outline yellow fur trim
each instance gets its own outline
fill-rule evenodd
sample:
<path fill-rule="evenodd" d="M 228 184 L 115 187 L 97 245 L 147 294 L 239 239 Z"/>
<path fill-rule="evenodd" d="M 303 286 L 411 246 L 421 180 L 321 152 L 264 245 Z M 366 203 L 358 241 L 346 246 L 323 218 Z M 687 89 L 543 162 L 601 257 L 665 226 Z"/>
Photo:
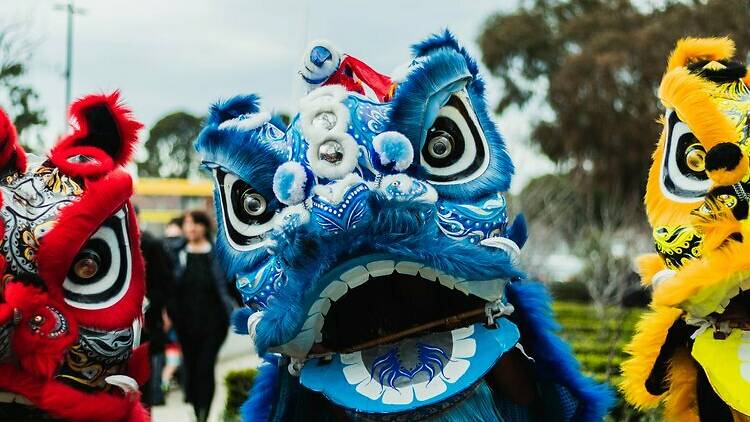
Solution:
<path fill-rule="evenodd" d="M 698 422 L 696 387 L 696 368 L 689 351 L 685 348 L 677 352 L 672 359 L 669 372 L 670 388 L 665 397 L 664 416 L 666 422 Z"/>
<path fill-rule="evenodd" d="M 716 90 L 717 86 L 711 82 L 689 73 L 688 69 L 680 67 L 670 71 L 663 78 L 659 90 L 659 95 L 665 107 L 674 109 L 682 121 L 686 123 L 707 151 L 716 144 L 723 142 L 739 142 L 741 134 L 727 116 L 719 110 L 709 93 Z"/>
<path fill-rule="evenodd" d="M 664 196 L 660 187 L 661 168 L 663 159 L 665 138 L 666 129 L 662 134 L 652 158 L 652 164 L 649 171 L 645 198 L 644 202 L 649 223 L 652 227 L 675 225 L 684 225 L 689 224 L 692 220 L 690 213 L 701 204 L 702 199 L 698 199 L 694 202 L 687 203 L 675 202 Z"/>
<path fill-rule="evenodd" d="M 658 254 L 645 254 L 636 258 L 636 267 L 641 279 L 641 284 L 646 286 L 651 285 L 653 276 L 658 272 L 666 269 L 664 262 Z"/>
<path fill-rule="evenodd" d="M 734 54 L 735 46 L 734 42 L 730 39 L 726 38 L 685 38 L 678 41 L 675 49 L 671 54 L 668 61 L 667 70 L 668 72 L 676 68 L 684 66 L 692 62 L 700 60 L 722 60 L 731 58 Z"/>
<path fill-rule="evenodd" d="M 702 259 L 691 261 L 680 269 L 675 276 L 659 284 L 653 293 L 652 303 L 658 306 L 676 306 L 685 307 L 685 302 L 689 300 L 694 304 L 699 305 L 705 301 L 708 306 L 714 301 L 722 302 L 723 297 L 715 297 L 729 291 L 750 275 L 750 244 L 731 241 L 717 250 L 706 250 Z M 702 309 L 696 316 L 701 316 L 707 309 Z"/>
<path fill-rule="evenodd" d="M 621 364 L 623 379 L 619 386 L 627 401 L 640 409 L 656 407 L 659 403 L 661 397 L 652 395 L 645 389 L 645 383 L 653 367 L 660 350 L 665 340 L 667 331 L 680 316 L 683 312 L 677 308 L 658 307 L 643 316 L 636 326 L 636 333 L 632 340 L 625 348 L 625 352 L 632 356 Z"/>

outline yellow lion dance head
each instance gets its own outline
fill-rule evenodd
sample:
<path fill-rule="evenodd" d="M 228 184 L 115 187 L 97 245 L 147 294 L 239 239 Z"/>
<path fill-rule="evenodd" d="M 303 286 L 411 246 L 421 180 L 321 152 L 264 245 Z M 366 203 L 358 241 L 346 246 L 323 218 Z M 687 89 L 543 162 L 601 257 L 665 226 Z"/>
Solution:
<path fill-rule="evenodd" d="M 654 153 L 648 180 L 645 202 L 649 222 L 652 227 L 657 254 L 646 255 L 638 260 L 642 281 L 653 288 L 652 313 L 646 315 L 637 328 L 637 334 L 626 350 L 633 356 L 623 364 L 624 379 L 621 386 L 627 400 L 641 408 L 652 407 L 664 400 L 667 420 L 698 420 L 701 398 L 695 391 L 704 379 L 734 414 L 750 414 L 750 399 L 741 398 L 750 388 L 750 353 L 748 357 L 748 381 L 743 381 L 740 368 L 743 364 L 739 351 L 742 347 L 744 329 L 750 330 L 750 315 L 746 312 L 744 289 L 750 288 L 750 244 L 745 242 L 748 217 L 750 130 L 748 115 L 750 111 L 750 80 L 746 66 L 733 60 L 734 43 L 727 38 L 689 39 L 680 40 L 671 56 L 659 89 L 659 98 L 666 110 L 662 120 L 664 128 Z M 675 340 L 676 332 L 687 333 L 687 338 Z M 659 380 L 659 370 L 665 372 Z M 750 351 L 750 333 L 747 346 Z"/>

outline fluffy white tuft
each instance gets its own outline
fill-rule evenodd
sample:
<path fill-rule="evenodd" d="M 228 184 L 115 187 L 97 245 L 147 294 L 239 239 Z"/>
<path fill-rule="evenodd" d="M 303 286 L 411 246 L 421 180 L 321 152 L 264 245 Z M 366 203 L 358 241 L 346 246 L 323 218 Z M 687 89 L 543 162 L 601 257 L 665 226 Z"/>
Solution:
<path fill-rule="evenodd" d="M 338 50 L 333 44 L 326 40 L 314 40 L 308 44 L 304 51 L 300 68 L 300 74 L 309 87 L 313 87 L 318 86 L 334 73 L 338 69 L 342 57 Z M 327 60 L 320 66 L 313 63 L 311 56 L 312 52 L 317 47 L 322 47 L 328 50 L 331 54 L 331 58 Z M 314 84 L 313 81 L 321 81 Z"/>
<path fill-rule="evenodd" d="M 373 140 L 373 146 L 380 159 L 381 165 L 388 165 L 393 163 L 395 171 L 401 171 L 405 170 L 412 164 L 414 157 L 414 151 L 411 143 L 405 135 L 395 131 L 389 131 L 378 134 Z"/>
<path fill-rule="evenodd" d="M 256 129 L 267 123 L 271 120 L 271 114 L 265 111 L 249 114 L 243 114 L 235 118 L 224 121 L 218 125 L 218 129 L 227 129 L 232 128 L 234 129 L 248 131 Z"/>
<path fill-rule="evenodd" d="M 290 161 L 284 163 L 278 167 L 274 175 L 273 182 L 273 191 L 279 201 L 287 205 L 295 205 L 303 202 L 306 198 L 307 174 L 303 166 L 296 162 Z"/>
<path fill-rule="evenodd" d="M 345 133 L 349 124 L 350 116 L 348 108 L 339 101 L 336 101 L 334 97 L 326 96 L 319 96 L 316 98 L 306 101 L 300 103 L 300 121 L 304 137 L 310 142 L 316 142 L 330 133 Z M 324 113 L 329 113 L 335 116 L 335 123 L 332 128 L 328 129 L 314 123 L 317 117 Z"/>
<path fill-rule="evenodd" d="M 310 213 L 303 204 L 298 204 L 292 206 L 286 207 L 279 212 L 275 217 L 275 229 L 282 231 L 290 231 L 308 223 L 310 220 Z"/>
<path fill-rule="evenodd" d="M 313 189 L 313 193 L 332 205 L 338 205 L 342 200 L 344 196 L 352 186 L 363 182 L 363 179 L 358 174 L 350 173 L 341 180 L 325 185 L 316 185 Z"/>
<path fill-rule="evenodd" d="M 312 140 L 308 139 L 308 148 L 306 154 L 307 159 L 314 174 L 319 177 L 330 179 L 340 179 L 351 173 L 355 168 L 358 160 L 359 150 L 356 142 L 351 136 L 346 133 L 329 133 L 328 135 L 317 140 Z M 343 152 L 342 160 L 338 163 L 331 163 L 327 161 L 319 159 L 318 154 L 319 146 L 328 141 L 336 141 L 342 146 Z"/>

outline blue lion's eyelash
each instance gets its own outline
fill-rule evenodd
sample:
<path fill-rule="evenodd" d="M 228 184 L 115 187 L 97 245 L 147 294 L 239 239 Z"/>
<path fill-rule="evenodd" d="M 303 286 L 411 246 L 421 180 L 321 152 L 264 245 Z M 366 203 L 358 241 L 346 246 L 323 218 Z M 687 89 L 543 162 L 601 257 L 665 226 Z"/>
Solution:
<path fill-rule="evenodd" d="M 215 126 L 227 120 L 235 118 L 245 114 L 250 114 L 260 112 L 260 97 L 255 94 L 249 94 L 247 95 L 240 95 L 232 97 L 226 100 L 222 100 L 218 101 L 210 107 L 206 122 L 206 126 Z"/>
<path fill-rule="evenodd" d="M 479 69 L 476 61 L 468 52 L 465 48 L 461 46 L 453 34 L 446 28 L 442 33 L 434 34 L 428 38 L 411 46 L 411 50 L 415 58 L 426 56 L 431 52 L 437 49 L 444 48 L 448 48 L 457 52 L 463 56 L 468 70 L 475 79 L 479 76 Z"/>
<path fill-rule="evenodd" d="M 433 96 L 441 90 L 462 79 L 467 79 L 466 89 L 472 106 L 490 148 L 490 161 L 486 172 L 481 176 L 466 183 L 435 186 L 440 193 L 451 198 L 465 199 L 483 197 L 498 191 L 508 191 L 514 170 L 514 166 L 507 152 L 505 144 L 489 114 L 484 96 L 484 81 L 479 77 L 477 63 L 457 41 L 448 30 L 441 34 L 437 34 L 412 47 L 415 57 L 423 60 L 418 60 L 404 81 L 398 86 L 391 102 L 392 106 L 389 112 L 389 130 L 399 131 L 405 135 L 414 143 L 421 142 L 427 125 L 433 123 L 425 121 L 427 106 Z M 421 145 L 414 144 L 415 151 L 421 150 Z"/>
<path fill-rule="evenodd" d="M 204 128 L 199 135 L 195 143 L 195 148 L 202 154 L 205 168 L 220 167 L 244 179 L 268 199 L 273 199 L 272 180 L 277 167 L 287 159 L 279 145 L 285 143 L 282 131 L 268 130 L 272 123 L 268 122 L 252 130 L 244 130 L 233 127 L 220 128 L 219 124 L 228 120 L 259 111 L 258 97 L 252 94 L 234 97 L 225 101 L 220 101 L 212 106 Z M 268 137 L 275 134 L 280 135 L 279 139 Z M 252 175 L 252 180 L 247 180 L 248 175 Z"/>
<path fill-rule="evenodd" d="M 407 78 L 397 87 L 389 112 L 388 130 L 397 131 L 403 134 L 412 141 L 415 151 L 419 151 L 425 126 L 431 123 L 424 121 L 430 99 L 433 95 L 459 80 L 468 79 L 472 77 L 461 55 L 452 50 L 444 49 L 432 54 L 410 71 Z"/>

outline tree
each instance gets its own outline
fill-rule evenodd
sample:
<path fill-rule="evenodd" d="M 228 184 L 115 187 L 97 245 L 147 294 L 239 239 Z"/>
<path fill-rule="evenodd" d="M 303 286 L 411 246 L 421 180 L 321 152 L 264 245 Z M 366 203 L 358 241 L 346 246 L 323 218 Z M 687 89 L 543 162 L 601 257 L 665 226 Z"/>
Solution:
<path fill-rule="evenodd" d="M 536 0 L 513 12 L 496 14 L 488 19 L 479 38 L 483 61 L 492 73 L 503 82 L 504 90 L 496 109 L 499 113 L 511 106 L 523 107 L 531 98 L 541 98 L 551 109 L 554 118 L 535 122 L 531 138 L 552 161 L 570 166 L 579 186 L 588 192 L 597 191 L 618 197 L 640 198 L 643 192 L 651 153 L 660 130 L 656 119 L 660 113 L 656 92 L 666 65 L 667 56 L 679 38 L 689 36 L 730 36 L 737 43 L 739 59 L 745 60 L 750 46 L 750 26 L 746 23 L 750 12 L 750 4 L 747 0 L 665 1 L 655 8 L 644 7 L 644 2 L 625 0 Z"/>
<path fill-rule="evenodd" d="M 33 126 L 46 124 L 43 109 L 37 105 L 38 95 L 32 87 L 23 83 L 23 78 L 27 72 L 27 64 L 31 58 L 32 46 L 21 37 L 15 26 L 7 26 L 0 29 L 0 104 L 10 116 L 19 134 Z"/>
<path fill-rule="evenodd" d="M 179 111 L 167 115 L 162 118 L 150 129 L 148 138 L 145 144 L 145 148 L 148 155 L 145 161 L 141 162 L 138 167 L 140 176 L 151 177 L 172 177 L 185 178 L 189 176 L 195 176 L 199 173 L 200 159 L 192 146 L 201 128 L 202 118 L 185 112 Z"/>

